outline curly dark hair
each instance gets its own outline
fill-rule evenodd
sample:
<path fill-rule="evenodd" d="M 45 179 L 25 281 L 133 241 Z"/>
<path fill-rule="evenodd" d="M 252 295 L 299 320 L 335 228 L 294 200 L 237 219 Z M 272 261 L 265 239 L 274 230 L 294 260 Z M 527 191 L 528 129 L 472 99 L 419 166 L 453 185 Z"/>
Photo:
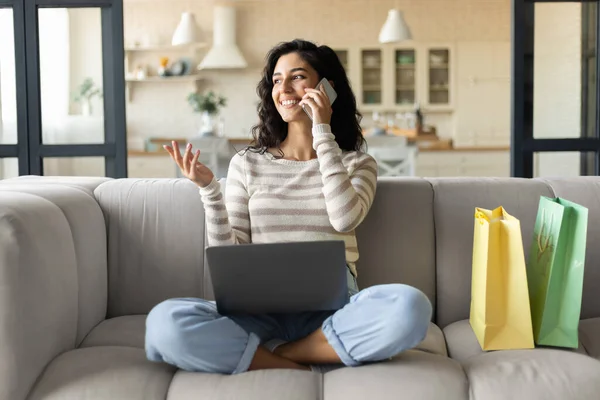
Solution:
<path fill-rule="evenodd" d="M 281 117 L 272 98 L 273 83 L 272 78 L 275 67 L 280 57 L 290 53 L 296 52 L 301 58 L 315 69 L 319 76 L 319 80 L 325 77 L 332 82 L 338 96 L 332 106 L 331 128 L 340 149 L 347 151 L 359 151 L 365 142 L 360 125 L 362 116 L 357 109 L 356 100 L 349 81 L 343 66 L 334 50 L 324 45 L 318 46 L 311 42 L 299 39 L 288 42 L 282 42 L 268 52 L 266 59 L 266 64 L 263 70 L 262 77 L 257 86 L 257 93 L 260 99 L 257 109 L 260 121 L 252 128 L 253 142 L 247 149 L 265 151 L 269 147 L 278 148 L 287 136 L 287 123 Z"/>

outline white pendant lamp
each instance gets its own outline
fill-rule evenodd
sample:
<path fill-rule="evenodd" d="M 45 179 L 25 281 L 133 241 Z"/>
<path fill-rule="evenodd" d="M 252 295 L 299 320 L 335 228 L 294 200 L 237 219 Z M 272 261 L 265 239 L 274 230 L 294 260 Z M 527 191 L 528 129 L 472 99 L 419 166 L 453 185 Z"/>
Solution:
<path fill-rule="evenodd" d="M 379 35 L 379 43 L 388 43 L 399 42 L 412 39 L 412 35 L 409 28 L 404 19 L 402 14 L 403 13 L 396 9 L 391 9 L 388 13 L 387 19 L 382 28 Z"/>
<path fill-rule="evenodd" d="M 172 40 L 172 45 L 176 46 L 181 45 L 193 44 L 200 41 L 200 35 L 199 30 L 197 26 L 194 14 L 190 12 L 183 12 L 179 23 L 173 35 Z"/>

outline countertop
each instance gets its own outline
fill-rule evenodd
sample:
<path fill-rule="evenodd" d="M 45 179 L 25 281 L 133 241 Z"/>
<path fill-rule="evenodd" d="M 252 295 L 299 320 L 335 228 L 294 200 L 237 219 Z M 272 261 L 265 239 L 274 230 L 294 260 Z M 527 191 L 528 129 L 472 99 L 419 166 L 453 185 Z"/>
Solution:
<path fill-rule="evenodd" d="M 444 139 L 429 140 L 425 139 L 408 138 L 409 143 L 416 144 L 419 148 L 419 152 L 485 152 L 508 151 L 510 150 L 510 146 L 463 146 L 457 147 L 452 144 L 452 140 Z M 156 151 L 134 150 L 128 150 L 128 156 L 168 156 L 167 152 L 161 148 Z M 230 144 L 239 146 L 240 145 L 246 145 L 250 143 L 252 139 L 248 138 L 229 138 L 228 140 Z M 156 144 L 168 142 L 174 139 L 164 138 L 156 138 L 150 141 Z M 181 143 L 185 143 L 186 140 L 177 138 L 176 140 Z"/>

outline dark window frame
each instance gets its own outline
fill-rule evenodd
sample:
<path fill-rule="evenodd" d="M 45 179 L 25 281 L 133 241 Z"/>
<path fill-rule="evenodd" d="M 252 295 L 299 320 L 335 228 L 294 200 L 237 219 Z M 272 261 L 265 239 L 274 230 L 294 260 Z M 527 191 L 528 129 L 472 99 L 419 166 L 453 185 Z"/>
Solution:
<path fill-rule="evenodd" d="M 594 159 L 593 171 L 585 170 L 586 174 L 600 175 L 600 113 L 597 107 L 595 111 L 595 127 L 593 136 L 589 137 L 586 132 L 582 131 L 587 137 L 575 138 L 537 139 L 533 137 L 534 45 L 535 3 L 584 3 L 589 2 L 598 3 L 598 0 L 512 0 L 511 7 L 511 76 L 511 177 L 533 178 L 533 158 L 535 152 L 565 152 L 569 151 L 586 152 L 591 152 Z M 596 85 L 596 101 L 600 101 L 600 85 Z M 596 40 L 595 46 L 597 55 L 600 48 L 600 41 Z M 600 73 L 600 64 L 597 57 L 596 62 L 596 71 Z M 600 24 L 596 24 L 596 37 L 599 37 Z"/>
<path fill-rule="evenodd" d="M 105 158 L 105 177 L 122 178 L 127 176 L 126 102 L 125 93 L 123 30 L 123 0 L 0 0 L 0 7 L 13 8 L 15 51 L 16 81 L 17 88 L 25 88 L 25 90 L 17 90 L 17 130 L 18 144 L 0 144 L 0 157 L 19 157 L 19 175 L 43 175 L 43 158 L 48 157 L 94 157 L 101 156 Z M 42 144 L 42 137 L 38 28 L 38 12 L 39 8 L 101 8 L 103 80 L 104 134 L 104 144 Z"/>

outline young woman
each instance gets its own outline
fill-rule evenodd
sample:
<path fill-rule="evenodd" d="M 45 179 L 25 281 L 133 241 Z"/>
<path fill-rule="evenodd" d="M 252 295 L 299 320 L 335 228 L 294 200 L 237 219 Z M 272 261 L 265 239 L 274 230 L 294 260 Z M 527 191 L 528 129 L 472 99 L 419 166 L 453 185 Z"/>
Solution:
<path fill-rule="evenodd" d="M 259 369 L 280 368 L 324 370 L 333 365 L 353 366 L 387 359 L 420 343 L 426 335 L 432 311 L 431 304 L 425 295 L 415 288 L 401 284 L 378 285 L 359 291 L 356 284 L 358 251 L 355 231 L 369 211 L 376 191 L 377 165 L 372 157 L 360 151 L 363 141 L 355 99 L 343 67 L 332 48 L 300 40 L 279 44 L 270 51 L 257 91 L 261 100 L 258 109 L 260 121 L 253 129 L 255 144 L 232 158 L 226 182 L 225 199 L 212 172 L 197 160 L 200 153 L 188 144 L 182 156 L 176 142 L 165 147 L 185 176 L 197 185 L 205 210 L 209 245 L 318 240 L 345 240 L 350 302 L 337 312 L 311 312 L 289 315 L 253 315 L 230 317 L 219 315 L 213 302 L 195 298 L 171 299 L 158 304 L 147 317 L 146 352 L 150 360 L 170 363 L 184 370 L 230 374 Z M 337 100 L 331 105 L 325 91 L 314 89 L 323 76 L 328 79 L 337 92 Z M 305 114 L 302 105 L 312 109 L 313 121 Z"/>

